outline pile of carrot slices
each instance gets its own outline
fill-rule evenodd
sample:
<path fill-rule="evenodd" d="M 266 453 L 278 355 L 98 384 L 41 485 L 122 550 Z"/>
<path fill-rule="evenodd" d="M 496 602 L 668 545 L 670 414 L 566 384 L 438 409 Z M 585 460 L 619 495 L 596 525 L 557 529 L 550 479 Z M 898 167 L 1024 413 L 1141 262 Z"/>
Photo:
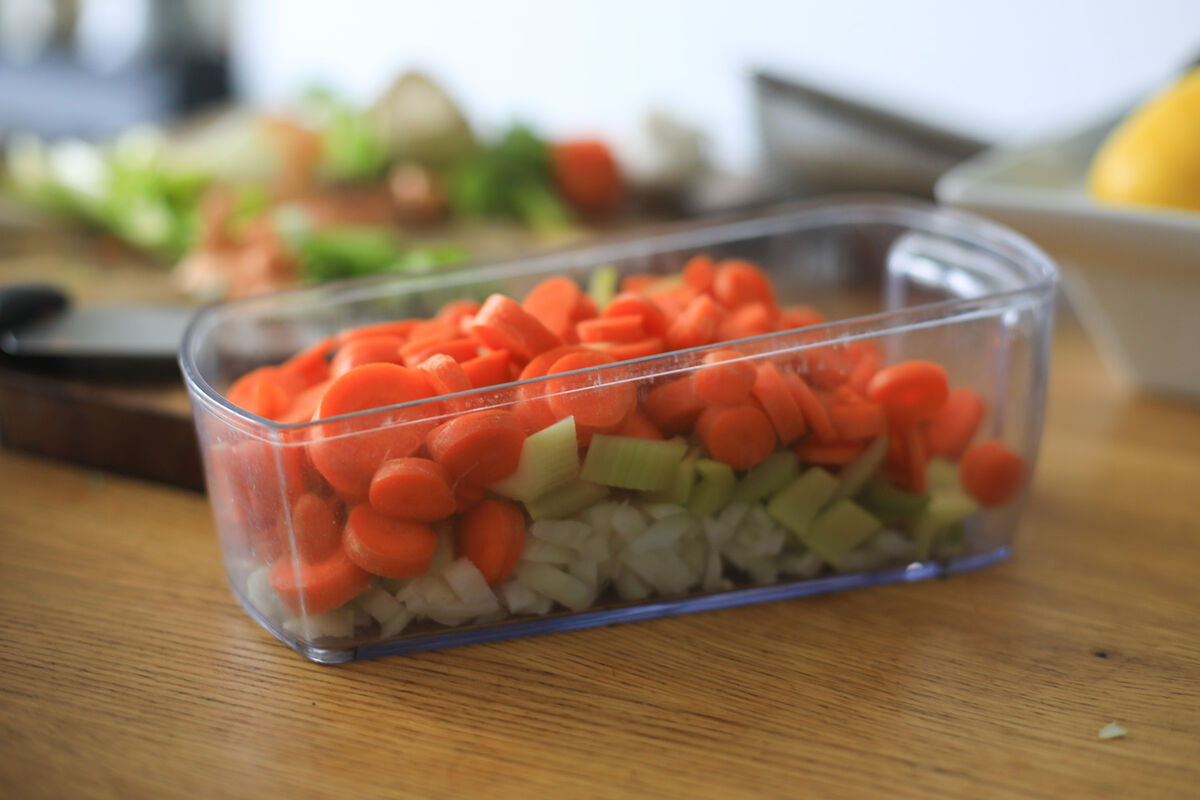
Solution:
<path fill-rule="evenodd" d="M 825 321 L 812 307 L 780 305 L 768 274 L 748 260 L 692 257 L 677 276 L 629 275 L 602 308 L 566 276 L 547 277 L 519 302 L 504 295 L 450 302 L 431 319 L 406 319 L 361 326 L 320 342 L 279 365 L 258 368 L 234 382 L 227 400 L 256 416 L 283 423 L 315 423 L 282 432 L 290 444 L 281 448 L 243 442 L 213 457 L 212 473 L 243 508 L 231 511 L 250 532 L 256 554 L 274 564 L 271 582 L 289 609 L 314 613 L 339 607 L 361 591 L 371 576 L 414 577 L 428 569 L 438 539 L 431 525 L 455 517 L 457 547 L 494 586 L 510 577 L 525 541 L 525 515 L 519 504 L 491 496 L 486 488 L 516 471 L 525 437 L 571 415 L 583 449 L 597 432 L 658 440 L 681 435 L 736 471 L 750 469 L 780 447 L 791 448 L 804 463 L 836 469 L 856 460 L 876 437 L 889 436 L 885 470 L 892 482 L 914 492 L 925 492 L 926 465 L 932 456 L 959 460 L 963 488 L 982 505 L 1003 505 L 1019 491 L 1025 468 L 1020 458 L 997 440 L 971 445 L 987 412 L 982 398 L 970 388 L 951 389 L 944 368 L 927 360 L 887 365 L 873 342 L 812 346 L 764 359 L 720 343 L 816 325 Z M 614 364 L 689 348 L 703 348 L 691 368 L 651 379 Z M 509 390 L 511 402 L 487 404 L 471 391 L 534 379 Z"/>

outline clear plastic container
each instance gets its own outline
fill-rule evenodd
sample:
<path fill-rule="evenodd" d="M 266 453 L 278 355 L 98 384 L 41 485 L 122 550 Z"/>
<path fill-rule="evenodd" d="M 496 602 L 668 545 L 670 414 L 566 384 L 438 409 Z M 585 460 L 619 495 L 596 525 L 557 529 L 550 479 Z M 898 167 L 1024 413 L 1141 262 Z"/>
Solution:
<path fill-rule="evenodd" d="M 251 616 L 283 642 L 314 661 L 329 663 L 691 612 L 892 582 L 920 580 L 984 566 L 1008 556 L 1039 447 L 1046 387 L 1056 274 L 1052 261 L 1019 235 L 975 217 L 888 198 L 862 198 L 774 210 L 744 219 L 686 226 L 637 238 L 437 275 L 375 278 L 226 303 L 198 314 L 184 342 L 180 361 L 191 396 L 223 558 L 233 592 Z M 942 365 L 952 388 L 969 387 L 983 399 L 987 410 L 974 439 L 999 439 L 1026 464 L 1014 498 L 984 509 L 966 500 L 953 460 L 920 461 L 926 492 L 904 508 L 888 505 L 884 468 L 875 460 L 868 488 L 836 464 L 823 467 L 848 501 L 877 520 L 866 528 L 822 523 L 822 535 L 833 538 L 816 547 L 815 522 L 783 522 L 769 502 L 815 465 L 770 476 L 767 498 L 729 502 L 719 483 L 686 483 L 690 498 L 718 499 L 690 506 L 675 497 L 615 487 L 564 523 L 532 522 L 515 576 L 494 589 L 480 588 L 480 574 L 454 550 L 458 515 L 434 524 L 439 543 L 426 575 L 415 579 L 369 578 L 361 594 L 331 610 L 326 596 L 290 594 L 290 606 L 275 592 L 271 569 L 298 570 L 304 557 L 296 501 L 305 492 L 328 501 L 339 523 L 362 497 L 361 488 L 331 487 L 312 457 L 314 448 L 361 454 L 384 453 L 399 440 L 407 453 L 437 424 L 480 409 L 517 411 L 548 387 L 537 379 L 300 424 L 275 423 L 240 410 L 222 396 L 233 380 L 256 366 L 275 364 L 330 335 L 354 326 L 433 314 L 450 299 L 503 293 L 518 298 L 547 275 L 563 275 L 585 284 L 598 267 L 631 273 L 675 274 L 695 254 L 753 260 L 772 275 L 781 304 L 803 303 L 819 309 L 833 322 L 613 364 L 584 372 L 573 391 L 583 393 L 623 381 L 643 400 L 658 386 L 697 374 L 710 350 L 735 348 L 750 364 L 795 372 L 820 389 L 820 373 L 849 368 L 847 358 L 872 348 L 886 366 L 917 358 Z M 755 497 L 744 471 L 737 470 L 738 498 Z M 813 512 L 824 516 L 833 503 L 818 490 Z M 686 458 L 707 456 L 700 441 L 691 438 Z"/>

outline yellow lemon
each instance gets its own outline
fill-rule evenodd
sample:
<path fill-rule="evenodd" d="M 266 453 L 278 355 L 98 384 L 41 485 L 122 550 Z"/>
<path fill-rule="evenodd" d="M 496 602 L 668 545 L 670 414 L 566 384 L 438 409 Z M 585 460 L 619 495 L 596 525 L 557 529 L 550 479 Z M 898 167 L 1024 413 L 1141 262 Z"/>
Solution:
<path fill-rule="evenodd" d="M 1098 200 L 1119 204 L 1175 207 L 1200 210 L 1200 68 L 1195 68 L 1169 88 L 1149 100 L 1133 112 L 1110 134 L 1093 159 L 1088 177 L 1088 191 Z"/>

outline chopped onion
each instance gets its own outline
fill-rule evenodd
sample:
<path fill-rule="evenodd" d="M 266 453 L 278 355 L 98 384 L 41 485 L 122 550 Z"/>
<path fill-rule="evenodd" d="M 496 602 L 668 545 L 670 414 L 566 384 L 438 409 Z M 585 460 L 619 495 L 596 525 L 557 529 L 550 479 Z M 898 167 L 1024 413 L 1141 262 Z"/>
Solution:
<path fill-rule="evenodd" d="M 514 580 L 509 580 L 500 586 L 500 595 L 509 611 L 515 614 L 529 609 L 538 601 L 539 597 L 535 592 L 519 582 Z"/>
<path fill-rule="evenodd" d="M 592 593 L 584 583 L 577 578 L 548 564 L 529 562 L 522 562 L 517 565 L 515 572 L 517 580 L 536 592 L 574 611 L 583 610 L 591 604 L 593 598 Z"/>
<path fill-rule="evenodd" d="M 577 558 L 569 549 L 532 537 L 527 540 L 521 556 L 522 561 L 566 565 Z"/>
<path fill-rule="evenodd" d="M 628 544 L 629 551 L 637 553 L 668 548 L 675 544 L 682 536 L 690 531 L 695 525 L 694 519 L 685 511 L 681 511 L 671 516 L 658 520 L 647 528 L 642 534 Z"/>
<path fill-rule="evenodd" d="M 485 609 L 482 613 L 498 609 L 499 604 L 491 588 L 482 574 L 470 559 L 461 556 L 442 572 L 442 576 L 465 606 L 472 608 Z"/>
<path fill-rule="evenodd" d="M 540 520 L 533 523 L 529 530 L 530 534 L 537 539 L 562 547 L 577 549 L 592 533 L 594 529 L 586 523 L 574 520 Z"/>
<path fill-rule="evenodd" d="M 611 522 L 614 530 L 624 541 L 629 542 L 634 540 L 645 532 L 647 525 L 646 520 L 638 510 L 629 504 L 620 504 L 613 510 Z"/>

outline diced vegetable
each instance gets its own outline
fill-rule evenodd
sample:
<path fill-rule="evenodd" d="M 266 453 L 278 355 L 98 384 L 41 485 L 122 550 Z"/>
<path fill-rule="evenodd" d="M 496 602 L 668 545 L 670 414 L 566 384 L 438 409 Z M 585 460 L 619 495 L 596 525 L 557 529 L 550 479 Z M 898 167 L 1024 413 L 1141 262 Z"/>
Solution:
<path fill-rule="evenodd" d="M 842 499 L 834 502 L 817 516 L 806 529 L 798 534 L 803 543 L 811 550 L 832 566 L 838 567 L 847 554 L 880 528 L 882 523 L 861 507 L 849 500 Z"/>
<path fill-rule="evenodd" d="M 681 506 L 687 504 L 692 494 L 694 485 L 696 481 L 696 468 L 698 456 L 694 454 L 689 454 L 679 463 L 669 481 L 665 487 L 650 494 L 647 499 L 657 502 L 680 505 Z"/>
<path fill-rule="evenodd" d="M 939 536 L 958 523 L 966 519 L 979 510 L 979 504 L 958 490 L 936 492 L 930 495 L 929 503 L 916 519 L 913 528 L 913 537 L 916 544 L 916 559 L 925 560 L 930 556 Z"/>
<path fill-rule="evenodd" d="M 598 434 L 593 437 L 580 475 L 583 480 L 614 487 L 641 490 L 659 490 L 668 485 L 687 450 L 687 444 L 682 441 L 653 441 L 629 437 Z"/>
<path fill-rule="evenodd" d="M 878 471 L 881 467 L 888 449 L 888 440 L 887 436 L 882 435 L 875 438 L 857 459 L 845 467 L 839 476 L 840 485 L 834 495 L 835 499 L 855 497 Z"/>
<path fill-rule="evenodd" d="M 732 498 L 736 482 L 736 478 L 733 471 L 728 465 L 709 459 L 700 459 L 695 466 L 700 479 L 693 489 L 687 507 L 691 514 L 697 517 L 705 517 L 716 513 L 726 506 Z"/>
<path fill-rule="evenodd" d="M 619 271 L 613 265 L 603 265 L 593 270 L 590 276 L 587 287 L 587 293 L 597 308 L 607 307 L 616 294 L 620 276 Z"/>
<path fill-rule="evenodd" d="M 609 492 L 609 487 L 583 480 L 575 480 L 525 504 L 527 511 L 534 520 L 551 519 L 561 519 L 572 515 L 588 507 L 606 497 Z"/>
<path fill-rule="evenodd" d="M 886 524 L 903 524 L 915 518 L 929 503 L 929 495 L 910 492 L 893 485 L 883 475 L 878 475 L 867 483 L 856 499 L 866 509 Z"/>
<path fill-rule="evenodd" d="M 750 469 L 735 488 L 732 500 L 743 503 L 757 503 L 773 495 L 793 481 L 799 476 L 799 460 L 793 451 L 781 450 L 773 453 L 761 462 Z"/>
<path fill-rule="evenodd" d="M 839 486 L 838 479 L 820 467 L 813 467 L 773 496 L 766 507 L 767 513 L 787 529 L 798 535 L 806 531 L 824 505 L 833 498 Z"/>
<path fill-rule="evenodd" d="M 591 604 L 592 594 L 587 585 L 575 577 L 561 570 L 546 564 L 527 562 L 518 565 L 515 574 L 517 580 L 528 588 L 563 605 L 572 610 L 581 611 Z"/>
<path fill-rule="evenodd" d="M 507 478 L 489 487 L 492 491 L 527 503 L 574 479 L 579 471 L 579 461 L 576 428 L 573 417 L 567 417 L 527 437 L 524 441 L 516 471 Z"/>

